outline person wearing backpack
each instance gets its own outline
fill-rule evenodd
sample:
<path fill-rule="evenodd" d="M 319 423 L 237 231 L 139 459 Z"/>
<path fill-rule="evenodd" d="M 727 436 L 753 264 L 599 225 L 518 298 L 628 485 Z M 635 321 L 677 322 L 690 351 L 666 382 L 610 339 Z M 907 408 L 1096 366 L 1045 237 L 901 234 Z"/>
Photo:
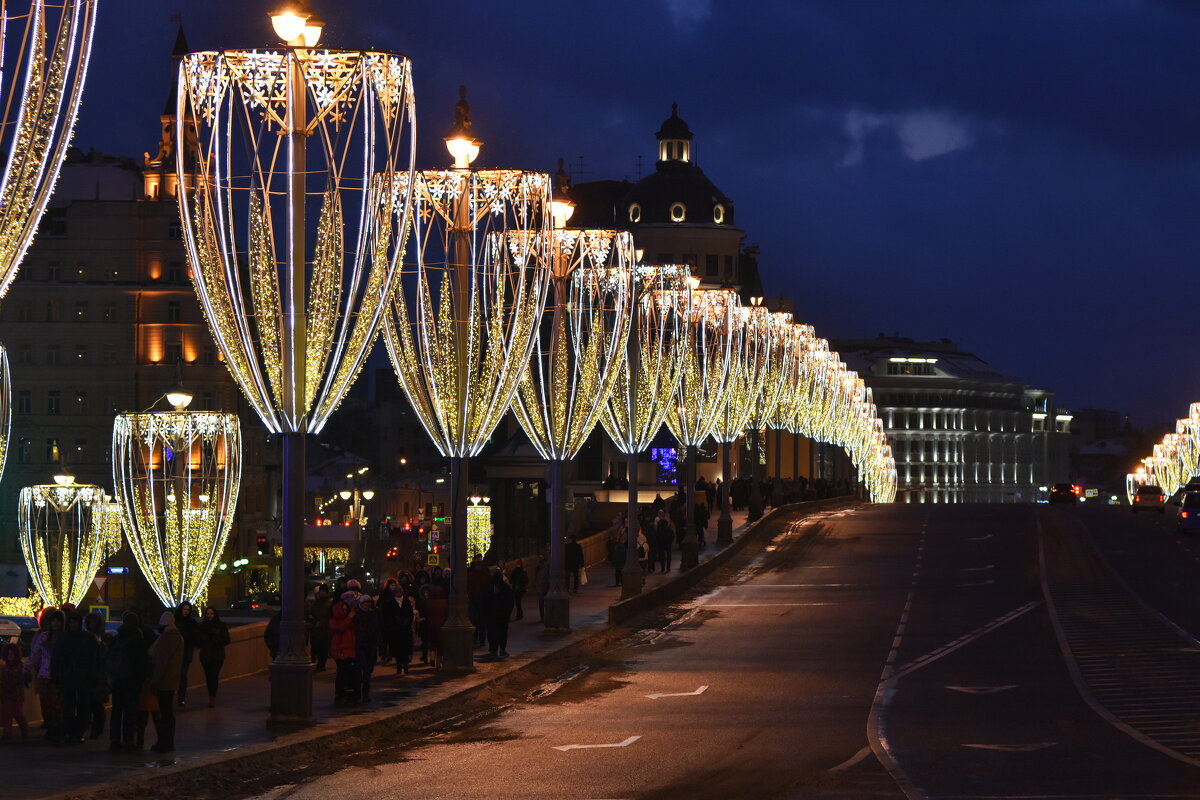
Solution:
<path fill-rule="evenodd" d="M 112 706 L 110 718 L 110 751 L 137 750 L 139 701 L 148 671 L 146 644 L 142 633 L 141 622 L 137 614 L 130 612 L 125 614 L 116 633 L 116 637 L 106 656 L 106 667 L 112 689 Z"/>

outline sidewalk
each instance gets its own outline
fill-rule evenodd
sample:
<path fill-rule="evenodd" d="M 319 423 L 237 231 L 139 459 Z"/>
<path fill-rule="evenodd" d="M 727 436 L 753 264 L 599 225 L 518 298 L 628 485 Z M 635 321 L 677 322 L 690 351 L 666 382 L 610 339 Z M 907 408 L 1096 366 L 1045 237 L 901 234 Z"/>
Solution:
<path fill-rule="evenodd" d="M 600 632 L 609 626 L 611 609 L 620 599 L 620 588 L 613 585 L 613 570 L 604 562 L 587 567 L 588 583 L 570 598 L 571 633 L 548 635 L 538 621 L 536 596 L 524 598 L 525 618 L 510 625 L 507 660 L 476 662 L 476 671 L 466 675 L 440 674 L 419 661 L 419 646 L 408 676 L 395 676 L 394 664 L 378 665 L 373 676 L 372 702 L 352 708 L 333 707 L 333 668 L 314 674 L 314 726 L 276 737 L 267 728 L 269 683 L 266 671 L 221 683 L 216 708 L 207 708 L 204 689 L 190 690 L 188 707 L 177 710 L 176 752 L 160 759 L 150 750 L 128 753 L 110 753 L 107 727 L 100 739 L 75 746 L 53 746 L 41 743 L 41 730 L 34 724 L 27 743 L 0 744 L 3 761 L 16 768 L 5 771 L 6 792 L 16 797 L 78 797 L 105 784 L 140 783 L 171 773 L 188 771 L 231 759 L 273 751 L 349 731 L 361 725 L 379 722 L 427 707 L 511 673 Z M 734 545 L 722 549 L 712 541 L 700 555 L 701 567 L 680 574 L 676 551 L 670 574 L 648 573 L 642 594 L 663 586 L 654 596 L 661 603 L 676 585 L 681 592 L 694 581 L 685 576 L 709 572 L 702 566 L 740 542 L 748 529 L 745 511 L 733 513 Z M 155 742 L 152 722 L 147 728 L 147 747 Z M 485 648 L 476 650 L 476 659 L 488 652 Z M 715 526 L 710 526 L 710 539 L 715 539 Z"/>

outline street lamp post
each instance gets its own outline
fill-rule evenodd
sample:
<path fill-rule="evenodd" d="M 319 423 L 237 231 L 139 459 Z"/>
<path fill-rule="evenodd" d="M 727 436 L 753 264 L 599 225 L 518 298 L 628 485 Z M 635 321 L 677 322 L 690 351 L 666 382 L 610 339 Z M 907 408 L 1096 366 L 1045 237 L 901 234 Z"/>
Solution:
<path fill-rule="evenodd" d="M 638 454 L 647 449 L 660 428 L 664 417 L 676 401 L 676 393 L 681 376 L 688 328 L 679 309 L 688 292 L 689 267 L 674 265 L 646 265 L 638 263 L 632 270 L 632 301 L 631 328 L 623 361 L 617 365 L 616 381 L 601 420 L 606 431 L 617 448 L 626 455 L 628 486 L 626 567 L 622 574 L 622 599 L 641 593 L 643 578 L 640 570 L 633 567 L 637 564 L 638 504 Z"/>
<path fill-rule="evenodd" d="M 455 162 L 450 170 L 421 170 L 413 176 L 412 258 L 404 264 L 404 274 L 390 293 L 383 334 L 398 379 L 417 416 L 441 454 L 451 460 L 453 590 L 449 617 L 442 635 L 443 665 L 453 671 L 472 671 L 474 637 L 466 602 L 468 469 L 470 457 L 478 453 L 507 410 L 530 361 L 537 327 L 546 303 L 550 273 L 551 187 L 547 173 L 470 167 L 482 144 L 472 133 L 466 90 L 462 88 L 447 146 Z"/>
<path fill-rule="evenodd" d="M 267 429 L 283 437 L 283 513 L 282 616 L 279 654 L 271 668 L 270 723 L 308 723 L 312 717 L 312 681 L 304 624 L 304 456 L 306 435 L 318 433 L 349 390 L 368 354 L 383 316 L 384 303 L 397 279 L 408 218 L 413 159 L 411 65 L 406 57 L 386 52 L 315 50 L 323 22 L 302 2 L 286 2 L 271 15 L 272 24 L 287 46 L 281 51 L 249 50 L 190 53 L 180 62 L 176 140 L 197 142 L 196 163 L 188 163 L 181 147 L 176 161 L 181 185 L 193 187 L 178 197 L 197 295 L 226 365 Z"/>
<path fill-rule="evenodd" d="M 698 290 L 699 280 L 694 277 L 690 277 L 691 291 L 682 308 L 688 330 L 683 356 L 682 376 L 677 389 L 674 407 L 665 417 L 668 426 L 687 454 L 685 498 L 685 526 L 680 547 L 680 569 L 688 569 L 699 564 L 699 544 L 695 524 L 695 462 L 697 449 L 710 434 L 725 406 L 730 387 L 731 365 L 733 361 L 737 295 L 730 290 Z"/>
<path fill-rule="evenodd" d="M 547 630 L 570 630 L 570 602 L 565 583 L 565 465 L 576 455 L 595 426 L 613 390 L 629 336 L 630 267 L 634 259 L 633 238 L 627 231 L 564 228 L 570 212 L 560 196 L 555 202 L 552 261 L 553 309 L 548 309 L 549 325 L 541 325 L 530 364 L 513 402 L 514 413 L 535 448 L 550 465 L 550 589 L 546 597 L 544 619 Z M 565 190 L 565 177 L 560 168 L 560 190 Z"/>

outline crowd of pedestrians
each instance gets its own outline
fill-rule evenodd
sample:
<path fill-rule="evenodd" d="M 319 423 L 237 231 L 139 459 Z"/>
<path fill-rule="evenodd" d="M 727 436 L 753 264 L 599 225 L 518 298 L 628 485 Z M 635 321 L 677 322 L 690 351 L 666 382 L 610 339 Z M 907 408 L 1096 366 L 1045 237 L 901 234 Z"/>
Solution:
<path fill-rule="evenodd" d="M 43 740 L 54 745 L 74 745 L 102 737 L 107 726 L 111 751 L 144 749 L 147 731 L 152 722 L 155 740 L 149 749 L 165 754 L 175 750 L 175 708 L 186 704 L 187 670 L 197 650 L 206 676 L 210 707 L 215 705 L 225 647 L 229 644 L 229 631 L 214 609 L 206 609 L 204 621 L 196 621 L 191 603 L 163 611 L 155 626 L 146 626 L 135 612 L 126 613 L 115 631 L 106 631 L 105 618 L 96 612 L 82 615 L 70 604 L 41 611 L 38 618 L 39 630 L 31 642 L 29 658 L 24 660 L 19 644 L 7 643 L 0 652 L 0 741 L 14 741 L 14 727 L 23 741 L 31 735 L 23 709 L 28 691 L 36 692 L 42 719 Z"/>

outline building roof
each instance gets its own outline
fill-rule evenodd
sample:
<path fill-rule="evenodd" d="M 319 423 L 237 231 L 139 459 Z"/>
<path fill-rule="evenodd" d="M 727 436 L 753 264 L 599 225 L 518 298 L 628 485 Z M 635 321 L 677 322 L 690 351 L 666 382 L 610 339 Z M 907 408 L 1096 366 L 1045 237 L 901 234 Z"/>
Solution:
<path fill-rule="evenodd" d="M 920 342 L 904 337 L 880 337 L 875 339 L 857 340 L 834 340 L 830 342 L 831 349 L 837 351 L 850 369 L 855 370 L 867 380 L 868 376 L 902 378 L 908 376 L 888 376 L 885 371 L 878 371 L 875 366 L 892 358 L 934 358 L 935 375 L 911 376 L 915 378 L 947 378 L 986 383 L 999 383 L 1026 386 L 1024 381 L 1005 374 L 972 353 L 960 351 L 952 341 L 946 339 L 936 342 Z"/>

